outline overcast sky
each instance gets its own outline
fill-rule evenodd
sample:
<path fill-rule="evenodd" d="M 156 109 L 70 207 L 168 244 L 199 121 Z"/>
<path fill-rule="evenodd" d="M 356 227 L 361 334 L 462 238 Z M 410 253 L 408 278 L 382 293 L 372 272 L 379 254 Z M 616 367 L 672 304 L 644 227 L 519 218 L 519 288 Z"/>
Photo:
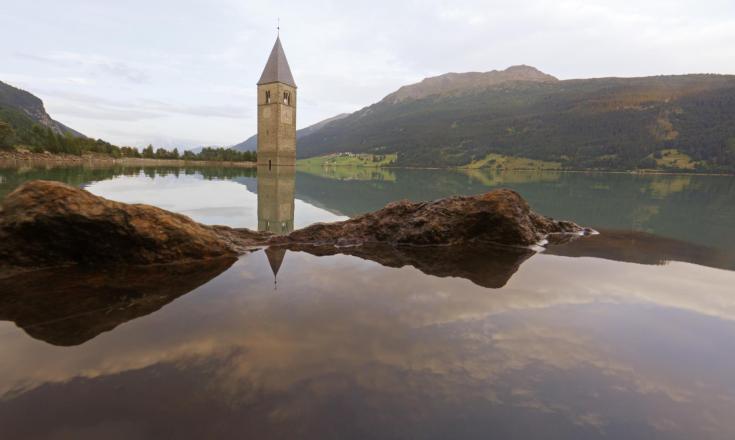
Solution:
<path fill-rule="evenodd" d="M 190 0 L 47 0 L 0 0 L 0 79 L 42 97 L 52 117 L 88 135 L 124 145 L 186 146 L 235 144 L 256 132 L 255 86 L 275 39 L 277 16 L 281 21 L 281 39 L 299 89 L 298 128 L 342 112 L 351 112 L 374 102 L 403 85 L 450 71 L 487 71 L 525 63 L 562 79 L 608 76 L 631 76 L 709 72 L 735 74 L 735 0 L 670 0 L 394 1 L 307 1 Z"/>

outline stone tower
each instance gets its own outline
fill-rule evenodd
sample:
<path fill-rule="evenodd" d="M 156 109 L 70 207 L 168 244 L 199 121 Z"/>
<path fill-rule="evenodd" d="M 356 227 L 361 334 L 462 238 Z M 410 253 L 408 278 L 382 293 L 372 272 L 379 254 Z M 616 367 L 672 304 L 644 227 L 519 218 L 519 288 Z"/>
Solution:
<path fill-rule="evenodd" d="M 258 109 L 258 122 L 257 153 L 258 165 L 270 168 L 277 166 L 295 166 L 296 154 L 296 85 L 278 36 L 257 85 L 258 89 L 257 105 Z"/>

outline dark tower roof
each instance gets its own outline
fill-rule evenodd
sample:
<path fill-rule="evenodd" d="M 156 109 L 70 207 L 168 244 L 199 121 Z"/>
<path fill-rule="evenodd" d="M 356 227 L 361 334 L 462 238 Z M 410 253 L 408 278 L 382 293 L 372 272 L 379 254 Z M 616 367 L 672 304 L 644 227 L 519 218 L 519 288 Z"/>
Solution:
<path fill-rule="evenodd" d="M 279 37 L 277 37 L 269 57 L 259 81 L 258 81 L 257 85 L 279 82 L 295 87 L 296 85 L 291 72 L 283 49 Z"/>
<path fill-rule="evenodd" d="M 283 262 L 286 253 L 286 249 L 281 247 L 268 247 L 265 251 L 267 258 L 272 270 L 274 277 L 277 276 L 279 270 Z"/>

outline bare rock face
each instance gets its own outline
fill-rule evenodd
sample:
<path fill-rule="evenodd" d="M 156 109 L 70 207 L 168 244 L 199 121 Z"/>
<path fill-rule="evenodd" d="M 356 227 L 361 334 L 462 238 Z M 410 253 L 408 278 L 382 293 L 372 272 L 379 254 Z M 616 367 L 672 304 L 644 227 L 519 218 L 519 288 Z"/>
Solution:
<path fill-rule="evenodd" d="M 528 246 L 536 244 L 551 234 L 584 233 L 585 229 L 571 222 L 553 220 L 535 213 L 517 192 L 506 189 L 501 189 L 478 195 L 450 197 L 430 202 L 417 202 L 401 201 L 392 203 L 380 210 L 341 222 L 316 224 L 294 232 L 283 238 L 274 237 L 272 242 L 294 243 L 329 244 L 344 246 L 368 243 L 388 243 L 400 245 L 453 245 L 471 243 L 489 243 L 516 246 Z"/>
<path fill-rule="evenodd" d="M 31 181 L 19 187 L 4 199 L 0 213 L 0 262 L 13 266 L 55 266 L 75 263 L 98 264 L 122 262 L 128 264 L 168 263 L 237 255 L 236 246 L 215 228 L 202 225 L 184 216 L 146 205 L 131 205 L 107 200 L 80 189 L 56 182 L 44 181 Z"/>

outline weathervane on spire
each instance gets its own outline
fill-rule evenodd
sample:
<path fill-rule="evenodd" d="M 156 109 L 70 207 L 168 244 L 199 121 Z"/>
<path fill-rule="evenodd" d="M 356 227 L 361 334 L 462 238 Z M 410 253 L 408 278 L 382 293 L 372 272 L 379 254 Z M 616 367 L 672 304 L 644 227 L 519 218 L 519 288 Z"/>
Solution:
<path fill-rule="evenodd" d="M 280 17 L 278 17 L 277 20 L 277 36 L 280 36 Z"/>

